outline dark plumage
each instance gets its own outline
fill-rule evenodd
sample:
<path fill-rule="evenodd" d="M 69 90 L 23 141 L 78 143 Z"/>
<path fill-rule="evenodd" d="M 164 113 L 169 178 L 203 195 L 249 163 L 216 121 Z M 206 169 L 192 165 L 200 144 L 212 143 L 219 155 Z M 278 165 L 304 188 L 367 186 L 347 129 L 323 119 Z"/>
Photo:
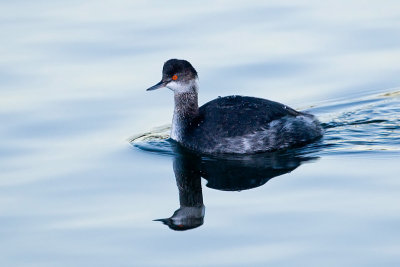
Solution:
<path fill-rule="evenodd" d="M 259 131 L 271 122 L 271 121 L 279 119 L 285 116 L 297 116 L 303 114 L 293 109 L 279 103 L 259 98 L 242 96 L 228 96 L 215 99 L 205 104 L 199 108 L 199 117 L 203 122 L 202 126 L 213 130 L 213 134 L 218 137 L 229 137 L 242 136 L 248 134 L 250 129 L 253 132 Z"/>
<path fill-rule="evenodd" d="M 242 154 L 276 150 L 306 144 L 322 136 L 322 129 L 318 121 L 313 115 L 297 111 L 285 105 L 265 99 L 241 96 L 230 96 L 215 99 L 198 108 L 197 97 L 198 90 L 196 81 L 197 73 L 190 63 L 184 60 L 171 59 L 164 63 L 162 81 L 147 90 L 152 90 L 162 87 L 166 87 L 174 91 L 175 105 L 171 137 L 185 147 L 198 152 L 211 154 L 220 153 L 237 153 Z"/>
<path fill-rule="evenodd" d="M 193 79 L 197 78 L 197 72 L 193 67 L 188 61 L 175 59 L 171 59 L 164 63 L 162 74 L 163 72 L 163 79 L 168 79 L 172 77 L 174 75 L 178 73 L 183 74 L 185 74 L 180 77 L 183 77 L 187 79 L 185 80 Z"/>

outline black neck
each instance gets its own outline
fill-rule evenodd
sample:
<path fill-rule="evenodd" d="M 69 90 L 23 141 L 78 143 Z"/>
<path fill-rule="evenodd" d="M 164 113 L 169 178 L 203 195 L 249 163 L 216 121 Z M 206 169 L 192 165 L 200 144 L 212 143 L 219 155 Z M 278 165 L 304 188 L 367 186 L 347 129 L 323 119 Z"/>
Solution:
<path fill-rule="evenodd" d="M 198 100 L 197 91 L 194 90 L 189 92 L 175 93 L 174 95 L 175 101 L 175 105 L 174 116 L 178 116 L 179 120 L 183 120 L 193 118 L 197 116 L 198 114 Z"/>
<path fill-rule="evenodd" d="M 175 92 L 174 97 L 175 95 L 175 106 L 173 118 L 173 122 L 171 132 L 171 138 L 179 142 L 184 142 L 184 137 L 187 130 L 190 129 L 193 124 L 194 120 L 198 117 L 199 112 L 198 107 L 198 101 L 197 92 L 196 88 L 192 88 L 193 90 L 182 92 Z"/>

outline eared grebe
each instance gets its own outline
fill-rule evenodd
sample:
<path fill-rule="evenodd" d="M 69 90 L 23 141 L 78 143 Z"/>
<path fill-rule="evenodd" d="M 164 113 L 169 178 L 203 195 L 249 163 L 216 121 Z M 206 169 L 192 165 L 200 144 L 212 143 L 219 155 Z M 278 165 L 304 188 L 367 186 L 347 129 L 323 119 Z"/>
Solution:
<path fill-rule="evenodd" d="M 171 89 L 174 93 L 175 103 L 171 133 L 171 138 L 183 146 L 191 150 L 202 153 L 211 154 L 225 153 L 246 154 L 269 151 L 304 145 L 321 137 L 323 132 L 319 122 L 313 115 L 297 111 L 285 105 L 265 99 L 243 96 L 230 96 L 217 98 L 198 108 L 198 95 L 197 72 L 189 62 L 185 60 L 171 59 L 164 63 L 161 81 L 146 90 L 153 90 L 164 87 Z"/>

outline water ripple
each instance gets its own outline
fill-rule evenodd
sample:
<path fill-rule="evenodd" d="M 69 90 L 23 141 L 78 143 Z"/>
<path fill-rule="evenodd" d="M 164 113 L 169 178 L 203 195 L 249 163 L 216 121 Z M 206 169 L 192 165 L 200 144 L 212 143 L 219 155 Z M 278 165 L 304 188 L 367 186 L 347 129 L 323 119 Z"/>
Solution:
<path fill-rule="evenodd" d="M 315 106 L 308 111 L 316 114 L 320 119 L 325 130 L 325 134 L 322 140 L 299 149 L 289 150 L 304 154 L 328 155 L 339 154 L 381 152 L 400 152 L 400 91 L 392 91 L 381 94 L 369 96 L 342 101 L 338 101 Z M 153 130 L 130 138 L 131 144 L 140 149 L 151 152 L 162 154 L 173 155 L 175 143 L 169 139 L 170 125 L 166 125 L 153 129 Z"/>

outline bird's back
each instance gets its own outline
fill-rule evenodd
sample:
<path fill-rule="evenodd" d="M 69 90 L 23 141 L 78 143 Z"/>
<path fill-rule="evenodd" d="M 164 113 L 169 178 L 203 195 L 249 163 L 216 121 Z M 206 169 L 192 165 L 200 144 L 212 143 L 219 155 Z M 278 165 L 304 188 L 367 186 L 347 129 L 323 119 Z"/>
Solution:
<path fill-rule="evenodd" d="M 216 99 L 207 103 L 199 108 L 199 115 L 191 121 L 190 126 L 186 128 L 183 138 L 179 142 L 186 147 L 204 153 L 251 153 L 276 150 L 306 143 L 321 136 L 322 130 L 317 120 L 310 114 L 299 112 L 289 107 L 279 103 L 264 99 L 240 96 L 229 96 Z"/>
<path fill-rule="evenodd" d="M 286 116 L 297 116 L 301 113 L 291 108 L 279 103 L 264 99 L 252 97 L 238 96 L 229 96 L 225 97 L 220 97 L 205 104 L 199 108 L 199 118 L 198 129 L 202 129 L 203 134 L 207 128 L 213 136 L 217 138 L 226 138 L 246 135 L 247 134 L 253 133 L 265 128 L 270 122 Z"/>

